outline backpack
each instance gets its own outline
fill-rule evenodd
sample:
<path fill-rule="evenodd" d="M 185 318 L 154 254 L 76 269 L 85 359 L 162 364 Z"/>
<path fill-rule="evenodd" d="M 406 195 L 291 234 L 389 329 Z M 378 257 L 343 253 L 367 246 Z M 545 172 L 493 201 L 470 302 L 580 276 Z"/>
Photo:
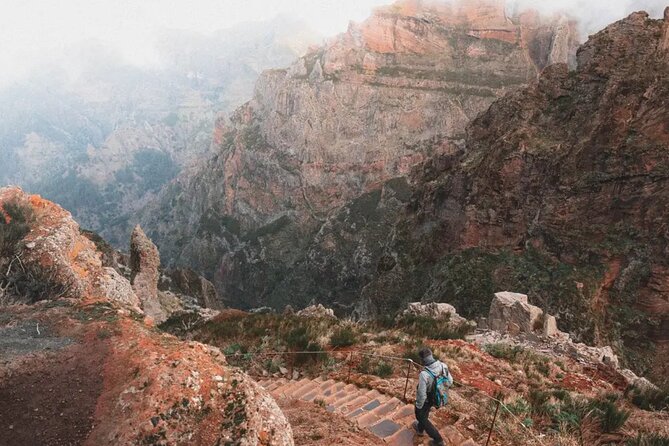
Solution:
<path fill-rule="evenodd" d="M 442 372 L 438 376 L 432 373 L 429 369 L 425 368 L 425 370 L 433 377 L 433 382 L 430 390 L 428 393 L 428 400 L 433 407 L 439 408 L 445 406 L 448 402 L 449 393 L 448 392 L 449 388 L 453 383 L 453 379 L 446 365 L 442 363 Z"/>

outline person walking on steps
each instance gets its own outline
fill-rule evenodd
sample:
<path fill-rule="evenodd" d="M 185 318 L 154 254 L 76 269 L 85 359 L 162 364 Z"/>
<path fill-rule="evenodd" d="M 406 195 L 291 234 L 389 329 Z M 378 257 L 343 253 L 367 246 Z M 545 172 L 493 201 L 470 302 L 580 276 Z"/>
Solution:
<path fill-rule="evenodd" d="M 416 395 L 415 410 L 416 421 L 412 425 L 418 436 L 422 436 L 426 433 L 431 437 L 431 446 L 443 446 L 444 442 L 439 432 L 429 419 L 429 414 L 432 407 L 439 408 L 446 404 L 448 399 L 448 388 L 452 385 L 453 380 L 446 364 L 436 360 L 433 356 L 432 351 L 428 348 L 422 348 L 418 353 L 424 368 L 419 375 Z"/>

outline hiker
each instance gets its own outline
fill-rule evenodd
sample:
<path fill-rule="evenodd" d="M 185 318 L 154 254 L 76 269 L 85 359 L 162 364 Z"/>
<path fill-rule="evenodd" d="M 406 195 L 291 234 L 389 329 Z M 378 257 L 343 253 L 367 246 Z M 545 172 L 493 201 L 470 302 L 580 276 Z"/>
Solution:
<path fill-rule="evenodd" d="M 448 396 L 447 392 L 448 388 L 452 385 L 453 381 L 447 366 L 433 357 L 432 351 L 428 348 L 422 348 L 418 353 L 424 368 L 420 373 L 418 383 L 416 395 L 415 411 L 416 421 L 412 425 L 418 436 L 423 436 L 426 432 L 432 440 L 430 445 L 437 446 L 443 446 L 444 442 L 439 432 L 429 420 L 429 413 L 432 407 L 439 408 L 446 404 Z"/>

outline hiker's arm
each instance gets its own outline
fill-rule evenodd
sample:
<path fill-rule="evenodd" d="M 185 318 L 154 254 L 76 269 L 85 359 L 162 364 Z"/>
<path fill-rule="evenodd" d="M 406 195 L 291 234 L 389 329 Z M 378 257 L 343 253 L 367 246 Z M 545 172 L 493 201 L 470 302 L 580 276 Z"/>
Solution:
<path fill-rule="evenodd" d="M 418 409 L 422 408 L 427 398 L 427 378 L 422 371 L 419 375 L 416 396 L 416 402 L 415 404 Z"/>

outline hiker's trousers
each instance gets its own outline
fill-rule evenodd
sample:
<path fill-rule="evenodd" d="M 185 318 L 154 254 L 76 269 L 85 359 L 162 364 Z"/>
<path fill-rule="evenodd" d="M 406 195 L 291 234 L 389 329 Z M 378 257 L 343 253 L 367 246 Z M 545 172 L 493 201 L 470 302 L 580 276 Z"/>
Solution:
<path fill-rule="evenodd" d="M 443 438 L 441 436 L 439 432 L 436 428 L 429 420 L 429 413 L 432 406 L 426 401 L 421 409 L 415 407 L 415 413 L 416 419 L 418 423 L 417 428 L 419 432 L 425 431 L 435 443 L 439 444 L 443 442 Z"/>

